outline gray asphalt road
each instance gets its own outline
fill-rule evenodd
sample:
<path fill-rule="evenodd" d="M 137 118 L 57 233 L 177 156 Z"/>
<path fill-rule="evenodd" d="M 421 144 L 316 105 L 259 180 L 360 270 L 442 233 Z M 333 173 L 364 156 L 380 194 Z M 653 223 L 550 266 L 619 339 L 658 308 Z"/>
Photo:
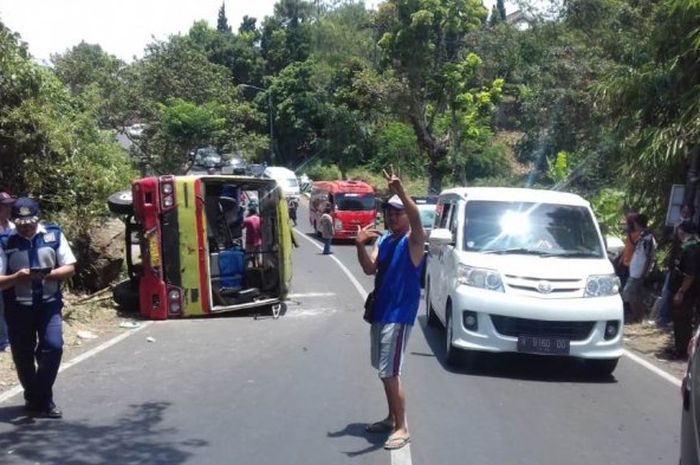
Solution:
<path fill-rule="evenodd" d="M 313 240 L 299 239 L 301 247 L 294 252 L 294 294 L 285 316 L 278 320 L 246 316 L 159 322 L 60 374 L 55 394 L 66 415 L 62 421 L 28 421 L 21 416 L 18 396 L 0 406 L 0 463 L 83 464 L 373 464 L 407 463 L 404 456 L 390 454 L 381 448 L 382 438 L 365 436 L 362 425 L 385 414 L 385 404 L 378 380 L 368 364 L 367 326 L 361 319 L 362 298 L 335 261 L 321 255 Z M 426 328 L 422 311 L 409 343 L 405 374 L 410 429 L 412 433 L 411 458 L 413 464 L 630 464 L 677 464 L 680 398 L 677 387 L 629 360 L 623 359 L 613 378 L 601 381 L 586 378 L 577 362 L 527 357 L 499 357 L 486 359 L 485 368 L 475 373 L 448 370 L 442 363 L 442 331 Z M 334 245 L 335 257 L 345 264 L 368 291 L 372 280 L 359 274 L 353 245 Z M 310 232 L 303 207 L 299 212 L 299 230 Z"/>

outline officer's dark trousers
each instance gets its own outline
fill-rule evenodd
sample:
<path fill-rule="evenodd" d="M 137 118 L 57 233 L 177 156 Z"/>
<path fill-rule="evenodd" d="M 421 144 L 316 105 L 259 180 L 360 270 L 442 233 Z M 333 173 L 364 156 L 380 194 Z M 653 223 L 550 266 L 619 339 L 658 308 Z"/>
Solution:
<path fill-rule="evenodd" d="M 24 389 L 25 400 L 34 408 L 41 410 L 47 409 L 53 406 L 53 395 L 52 388 L 56 378 L 60 364 L 63 350 L 62 325 L 62 302 L 57 301 L 33 306 L 27 306 L 10 303 L 6 306 L 5 313 L 13 359 L 18 373 L 19 380 Z"/>

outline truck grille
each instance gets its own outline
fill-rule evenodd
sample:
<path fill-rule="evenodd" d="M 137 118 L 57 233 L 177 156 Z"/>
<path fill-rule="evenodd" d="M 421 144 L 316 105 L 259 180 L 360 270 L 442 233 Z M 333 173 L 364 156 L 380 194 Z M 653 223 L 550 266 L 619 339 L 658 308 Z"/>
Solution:
<path fill-rule="evenodd" d="M 577 341 L 584 340 L 588 338 L 595 324 L 595 321 L 549 321 L 519 318 L 497 315 L 490 315 L 491 320 L 495 328 L 498 333 L 505 336 L 516 337 L 520 335 L 547 336 L 565 337 L 573 341 Z"/>

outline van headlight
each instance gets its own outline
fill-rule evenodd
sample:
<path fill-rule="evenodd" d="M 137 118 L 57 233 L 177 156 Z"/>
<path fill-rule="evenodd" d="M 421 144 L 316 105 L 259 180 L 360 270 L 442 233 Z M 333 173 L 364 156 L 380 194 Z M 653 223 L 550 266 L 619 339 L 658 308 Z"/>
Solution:
<path fill-rule="evenodd" d="M 501 277 L 499 273 L 493 270 L 473 267 L 465 265 L 460 265 L 458 269 L 458 282 L 461 284 L 473 287 L 486 289 L 500 292 L 504 292 L 504 289 Z"/>
<path fill-rule="evenodd" d="M 340 220 L 336 219 L 334 223 L 334 225 L 335 229 L 340 230 L 343 228 L 343 224 Z"/>
<path fill-rule="evenodd" d="M 584 295 L 584 297 L 598 297 L 615 295 L 619 293 L 620 289 L 620 279 L 614 274 L 607 275 L 597 275 L 589 276 L 587 280 Z"/>

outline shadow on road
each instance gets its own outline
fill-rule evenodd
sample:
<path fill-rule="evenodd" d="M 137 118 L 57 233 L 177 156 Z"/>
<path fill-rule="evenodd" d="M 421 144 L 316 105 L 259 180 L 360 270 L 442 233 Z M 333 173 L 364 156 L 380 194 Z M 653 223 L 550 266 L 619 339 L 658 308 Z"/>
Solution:
<path fill-rule="evenodd" d="M 163 419 L 164 413 L 170 404 L 163 402 L 152 402 L 131 406 L 131 411 L 119 418 L 115 418 L 111 424 L 102 426 L 71 421 L 69 417 L 62 420 L 32 419 L 25 416 L 22 407 L 15 406 L 0 408 L 0 422 L 12 425 L 13 429 L 0 435 L 0 451 L 5 455 L 16 458 L 18 462 L 25 462 L 55 465 L 82 465 L 98 463 L 107 464 L 178 464 L 186 462 L 193 454 L 193 449 L 207 446 L 209 442 L 199 439 L 182 439 L 176 428 L 166 428 L 159 426 Z"/>
<path fill-rule="evenodd" d="M 334 432 L 328 432 L 326 437 L 333 438 L 340 438 L 348 436 L 356 437 L 365 439 L 369 444 L 366 448 L 356 451 L 344 451 L 343 453 L 350 457 L 354 457 L 378 450 L 382 448 L 388 434 L 369 433 L 365 431 L 366 423 L 349 423 L 344 429 Z"/>
<path fill-rule="evenodd" d="M 464 354 L 458 367 L 453 367 L 446 364 L 445 359 L 445 344 L 444 327 L 433 328 L 427 325 L 427 319 L 426 315 L 420 315 L 416 323 L 420 328 L 434 355 L 444 369 L 452 373 L 488 377 L 516 379 L 527 381 L 550 382 L 601 383 L 617 383 L 613 375 L 604 377 L 596 376 L 587 370 L 583 360 L 567 357 L 543 356 L 513 353 L 496 354 L 471 352 Z M 423 353 L 412 353 L 409 355 L 427 356 Z"/>

